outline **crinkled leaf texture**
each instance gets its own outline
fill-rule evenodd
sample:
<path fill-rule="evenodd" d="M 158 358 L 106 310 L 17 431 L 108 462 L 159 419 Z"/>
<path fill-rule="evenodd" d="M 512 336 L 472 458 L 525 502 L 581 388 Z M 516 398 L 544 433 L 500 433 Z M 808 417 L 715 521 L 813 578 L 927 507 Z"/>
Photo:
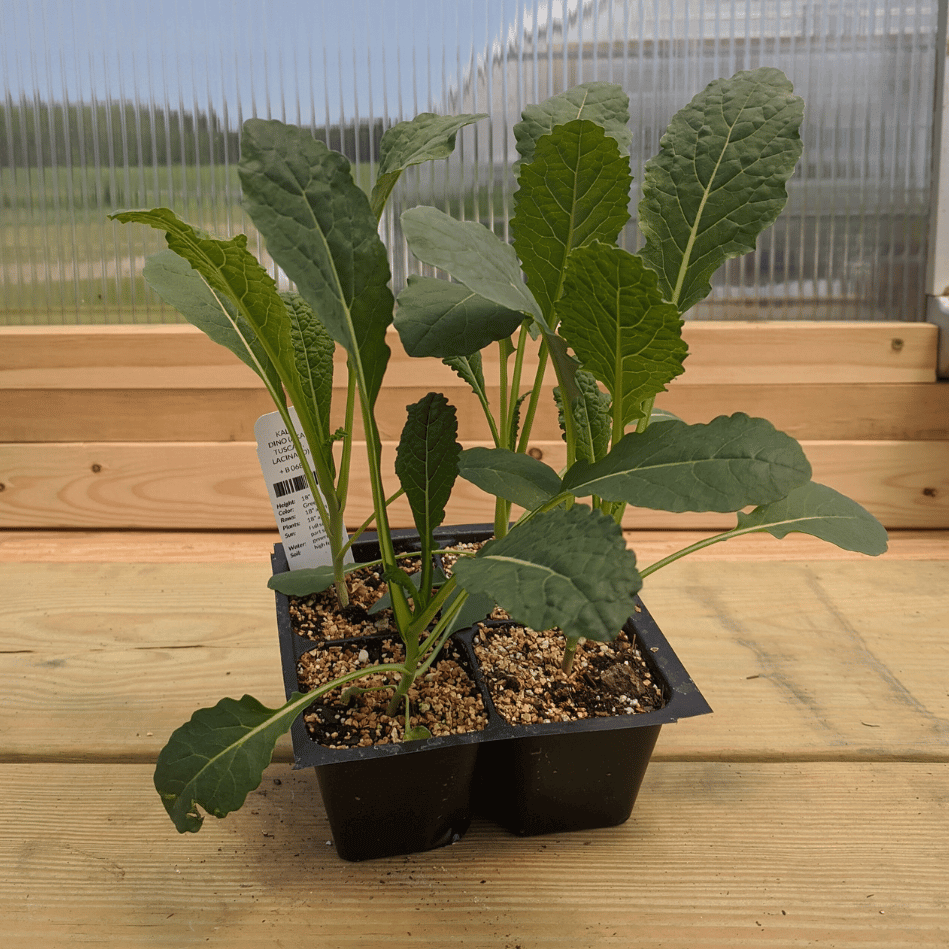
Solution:
<path fill-rule="evenodd" d="M 662 294 L 683 313 L 710 292 L 710 277 L 725 260 L 754 250 L 757 236 L 775 221 L 787 201 L 786 185 L 803 150 L 799 130 L 803 117 L 804 101 L 792 93 L 792 84 L 780 70 L 763 68 L 714 81 L 676 114 L 660 143 L 662 151 L 645 165 L 638 221 L 647 241 L 640 255 L 659 275 Z"/>
<path fill-rule="evenodd" d="M 380 160 L 377 179 L 371 195 L 371 204 L 374 215 L 378 219 L 392 190 L 405 168 L 431 160 L 446 158 L 454 151 L 457 133 L 462 128 L 488 116 L 485 114 L 466 114 L 443 116 L 432 113 L 421 113 L 413 119 L 399 123 L 386 131 L 380 141 Z"/>
<path fill-rule="evenodd" d="M 629 219 L 628 203 L 631 180 L 628 157 L 621 155 L 618 144 L 598 125 L 590 121 L 578 120 L 557 127 L 537 142 L 532 161 L 521 165 L 512 221 L 513 244 L 532 292 L 548 321 L 554 304 L 560 295 L 564 272 L 570 251 L 595 241 L 613 244 Z"/>
<path fill-rule="evenodd" d="M 327 445 L 331 442 L 330 414 L 332 401 L 335 343 L 323 324 L 315 315 L 309 305 L 298 292 L 289 291 L 280 294 L 286 306 L 290 325 L 290 333 L 296 367 L 307 410 L 312 409 L 322 444 Z M 328 459 L 332 459 L 332 452 L 326 452 Z"/>
<path fill-rule="evenodd" d="M 124 223 L 137 222 L 164 231 L 169 249 L 188 262 L 223 306 L 224 312 L 239 316 L 234 328 L 243 336 L 242 325 L 248 325 L 295 403 L 306 431 L 316 431 L 297 371 L 291 335 L 291 326 L 285 303 L 278 294 L 273 280 L 247 248 L 247 236 L 239 235 L 229 240 L 215 240 L 181 220 L 170 209 L 157 209 L 120 212 L 109 217 Z M 236 339 L 205 320 L 202 330 L 214 330 L 213 338 L 230 348 Z M 279 407 L 287 404 L 279 385 L 270 391 Z M 270 376 L 263 376 L 270 388 Z"/>
<path fill-rule="evenodd" d="M 537 141 L 556 127 L 579 119 L 591 121 L 604 128 L 607 134 L 617 142 L 621 156 L 628 156 L 633 135 L 628 128 L 629 116 L 629 97 L 619 85 L 596 81 L 575 86 L 538 104 L 529 105 L 522 111 L 522 121 L 514 125 L 516 147 L 521 159 L 514 169 L 515 175 L 519 174 L 520 163 L 533 160 Z"/>
<path fill-rule="evenodd" d="M 487 398 L 481 353 L 476 352 L 468 356 L 450 357 L 443 359 L 444 364 L 450 367 L 460 378 L 471 386 L 472 390 L 483 403 Z"/>
<path fill-rule="evenodd" d="M 596 378 L 591 373 L 581 369 L 576 372 L 575 381 L 579 394 L 573 401 L 573 413 L 575 425 L 577 447 L 577 457 L 590 462 L 603 458 L 609 449 L 611 435 L 610 396 L 599 388 Z M 563 408 L 563 400 L 560 388 L 556 387 L 553 392 L 558 411 L 558 420 L 562 436 L 566 441 L 566 429 Z"/>
<path fill-rule="evenodd" d="M 459 583 L 467 592 L 488 594 L 516 620 L 540 631 L 558 626 L 568 637 L 583 637 L 599 641 L 613 640 L 634 610 L 635 596 L 643 583 L 636 568 L 635 556 L 626 546 L 620 527 L 610 518 L 579 504 L 568 509 L 560 508 L 536 516 L 514 527 L 505 537 L 485 544 L 474 558 L 461 558 L 453 567 Z"/>
<path fill-rule="evenodd" d="M 291 280 L 333 337 L 350 355 L 357 356 L 370 405 L 379 393 L 390 351 L 385 341 L 386 329 L 391 322 L 394 300 L 388 285 L 390 274 L 386 250 L 377 232 L 377 223 L 364 192 L 354 183 L 346 157 L 331 151 L 307 131 L 273 120 L 250 119 L 244 124 L 239 169 L 245 208 L 267 244 L 268 252 Z"/>
<path fill-rule="evenodd" d="M 403 212 L 401 219 L 404 234 L 414 255 L 423 262 L 444 270 L 475 293 L 499 306 L 541 319 L 542 315 L 537 303 L 522 280 L 520 267 L 514 249 L 481 224 L 472 221 L 462 222 L 433 207 L 416 207 Z"/>
<path fill-rule="evenodd" d="M 204 821 L 198 807 L 219 819 L 242 806 L 248 794 L 259 786 L 263 771 L 270 763 L 276 742 L 314 696 L 295 693 L 283 708 L 269 709 L 248 694 L 239 700 L 224 698 L 213 707 L 198 709 L 189 721 L 174 731 L 157 760 L 154 782 L 166 810 L 180 833 L 197 832 Z"/>
<path fill-rule="evenodd" d="M 395 469 L 410 505 L 417 530 L 423 539 L 428 539 L 444 519 L 445 509 L 458 473 L 458 463 L 461 447 L 457 440 L 457 422 L 455 409 L 441 393 L 430 392 L 418 402 L 408 407 L 408 414 L 397 451 Z"/>
<path fill-rule="evenodd" d="M 693 511 L 734 512 L 747 506 L 775 502 L 810 479 L 811 468 L 799 444 L 765 420 L 740 413 L 719 417 L 706 424 L 689 425 L 675 420 L 651 426 L 641 433 L 629 433 L 621 439 L 601 461 L 591 464 L 578 460 L 564 476 L 563 488 L 579 497 L 594 495 L 609 501 L 622 501 L 638 507 L 676 512 Z"/>
<path fill-rule="evenodd" d="M 463 285 L 433 278 L 409 275 L 406 288 L 397 296 L 398 307 L 394 322 L 404 348 L 410 356 L 448 358 L 472 355 L 491 343 L 510 337 L 524 318 L 523 314 L 485 299 Z"/>
<path fill-rule="evenodd" d="M 643 416 L 643 403 L 665 389 L 667 383 L 683 372 L 683 363 L 689 351 L 681 336 L 682 323 L 677 308 L 663 301 L 655 273 L 647 269 L 640 259 L 617 247 L 598 243 L 574 251 L 568 260 L 563 295 L 554 309 L 560 320 L 560 332 L 587 370 L 605 385 L 613 399 L 613 415 L 619 409 L 622 428 Z"/>
<path fill-rule="evenodd" d="M 459 475 L 488 493 L 531 511 L 545 503 L 560 491 L 560 478 L 552 468 L 541 461 L 523 453 L 501 448 L 476 447 L 462 451 L 458 466 Z"/>
<path fill-rule="evenodd" d="M 793 490 L 784 498 L 759 507 L 748 513 L 738 513 L 738 531 L 766 531 L 779 539 L 791 532 L 807 533 L 844 549 L 874 556 L 884 553 L 887 549 L 887 532 L 878 520 L 855 501 L 824 485 L 810 482 Z"/>

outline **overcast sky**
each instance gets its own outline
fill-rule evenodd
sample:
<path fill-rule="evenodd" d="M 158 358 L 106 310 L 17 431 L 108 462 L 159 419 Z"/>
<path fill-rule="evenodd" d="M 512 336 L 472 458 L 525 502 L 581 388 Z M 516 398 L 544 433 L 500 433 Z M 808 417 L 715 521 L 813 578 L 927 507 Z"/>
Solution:
<path fill-rule="evenodd" d="M 127 99 L 190 109 L 227 109 L 230 126 L 251 113 L 319 123 L 358 113 L 407 117 L 439 103 L 472 63 L 524 21 L 525 12 L 550 5 L 527 0 L 147 0 L 0 0 L 0 66 L 4 95 L 59 101 Z M 553 3 L 555 16 L 565 4 Z M 568 0 L 566 7 L 575 8 L 579 0 Z"/>

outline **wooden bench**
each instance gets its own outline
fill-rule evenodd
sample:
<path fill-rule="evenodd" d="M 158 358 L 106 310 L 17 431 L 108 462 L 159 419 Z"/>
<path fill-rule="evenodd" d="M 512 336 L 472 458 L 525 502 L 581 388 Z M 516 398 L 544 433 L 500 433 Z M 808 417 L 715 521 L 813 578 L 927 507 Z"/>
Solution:
<path fill-rule="evenodd" d="M 181 329 L 114 330 L 115 349 L 64 331 L 0 333 L 0 609 L 1 947 L 273 947 L 277 945 L 585 949 L 832 946 L 845 949 L 949 945 L 949 506 L 949 401 L 926 364 L 931 327 L 869 329 L 858 369 L 842 358 L 829 328 L 811 368 L 788 327 L 762 328 L 773 376 L 763 379 L 737 364 L 728 378 L 726 333 L 708 327 L 694 330 L 697 364 L 722 332 L 718 368 L 669 394 L 667 405 L 689 419 L 740 409 L 770 417 L 802 438 L 823 479 L 858 496 L 894 529 L 889 553 L 873 559 L 843 553 L 808 537 L 753 536 L 703 551 L 650 577 L 644 599 L 714 708 L 714 714 L 664 728 L 631 821 L 617 829 L 520 839 L 479 821 L 458 845 L 429 853 L 353 865 L 335 857 L 312 772 L 292 772 L 285 740 L 245 809 L 192 835 L 177 835 L 151 784 L 154 760 L 170 731 L 202 705 L 248 692 L 273 705 L 282 698 L 267 555 L 275 534 L 249 437 L 254 418 L 269 407 L 236 367 Z M 676 533 L 658 516 L 627 534 L 642 563 L 649 564 L 717 526 L 699 517 Z M 407 383 L 386 396 L 398 409 L 419 396 Z M 485 520 L 471 495 L 453 518 Z M 536 446 L 556 457 L 557 434 L 548 427 Z M 143 356 L 142 336 L 156 344 Z"/>
<path fill-rule="evenodd" d="M 2 692 L 0 945 L 14 947 L 290 946 L 497 947 L 731 947 L 735 946 L 944 947 L 949 937 L 949 797 L 949 654 L 946 637 L 949 537 L 945 532 L 896 534 L 891 552 L 875 561 L 839 555 L 809 539 L 752 538 L 707 551 L 652 576 L 646 600 L 713 707 L 715 714 L 664 728 L 631 821 L 611 830 L 521 839 L 478 821 L 460 844 L 430 853 L 359 864 L 345 864 L 334 855 L 312 772 L 291 772 L 285 742 L 243 810 L 192 835 L 177 835 L 150 783 L 154 758 L 169 733 L 198 706 L 247 691 L 275 705 L 281 698 L 271 594 L 265 589 L 269 535 L 26 533 L 0 535 L 0 688 Z M 683 537 L 630 535 L 645 563 L 663 555 Z"/>

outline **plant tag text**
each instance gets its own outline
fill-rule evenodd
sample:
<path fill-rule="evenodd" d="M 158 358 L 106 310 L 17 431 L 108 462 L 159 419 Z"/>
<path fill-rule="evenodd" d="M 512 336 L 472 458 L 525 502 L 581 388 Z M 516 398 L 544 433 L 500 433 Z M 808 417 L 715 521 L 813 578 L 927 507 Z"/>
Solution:
<path fill-rule="evenodd" d="M 255 435 L 258 457 L 290 570 L 322 566 L 332 563 L 329 539 L 312 494 L 305 478 L 300 460 L 280 413 L 274 412 L 260 417 L 255 424 Z M 296 411 L 291 406 L 289 410 L 301 443 L 309 459 L 309 450 L 302 432 Z"/>

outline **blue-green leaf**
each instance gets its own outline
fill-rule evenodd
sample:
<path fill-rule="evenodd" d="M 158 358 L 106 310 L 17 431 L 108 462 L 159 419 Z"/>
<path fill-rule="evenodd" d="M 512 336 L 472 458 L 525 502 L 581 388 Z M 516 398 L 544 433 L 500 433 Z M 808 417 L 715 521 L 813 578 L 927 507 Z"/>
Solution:
<path fill-rule="evenodd" d="M 410 275 L 406 287 L 398 297 L 398 308 L 394 322 L 405 350 L 410 356 L 447 358 L 472 355 L 489 344 L 511 336 L 523 320 L 523 314 L 486 300 L 463 285 L 439 279 Z"/>
<path fill-rule="evenodd" d="M 408 407 L 408 416 L 397 451 L 395 470 L 408 499 L 419 534 L 424 539 L 431 539 L 433 531 L 443 522 L 447 502 L 458 473 L 458 463 L 461 447 L 457 441 L 457 423 L 455 410 L 441 393 L 430 392 L 418 402 Z"/>
<path fill-rule="evenodd" d="M 462 451 L 458 466 L 458 474 L 488 493 L 513 503 L 530 511 L 542 505 L 560 492 L 560 478 L 552 468 L 541 461 L 526 454 L 502 448 L 476 447 Z"/>
<path fill-rule="evenodd" d="M 404 234 L 414 255 L 423 262 L 444 270 L 475 293 L 504 308 L 542 319 L 540 308 L 523 281 L 515 250 L 478 222 L 462 222 L 433 207 L 416 207 L 403 212 L 401 219 Z"/>
<path fill-rule="evenodd" d="M 388 286 L 390 275 L 387 254 L 377 232 L 377 222 L 364 192 L 353 182 L 347 158 L 330 150 L 306 131 L 274 120 L 251 119 L 244 124 L 239 170 L 246 210 L 266 242 L 269 253 L 291 280 L 333 337 L 355 359 L 357 372 L 369 403 L 375 403 L 390 353 L 385 338 L 395 302 Z"/>
<path fill-rule="evenodd" d="M 486 544 L 474 558 L 460 558 L 453 569 L 460 585 L 471 593 L 488 594 L 515 619 L 540 631 L 558 626 L 567 637 L 581 637 L 601 641 L 613 640 L 634 610 L 635 596 L 642 583 L 635 565 L 635 556 L 626 546 L 621 529 L 611 518 L 578 504 L 569 509 L 557 508 L 516 525 L 505 537 Z"/>
<path fill-rule="evenodd" d="M 617 142 L 621 156 L 628 156 L 632 137 L 629 127 L 629 97 L 619 85 L 596 81 L 575 86 L 538 104 L 529 105 L 522 111 L 522 121 L 514 125 L 516 147 L 521 159 L 514 169 L 515 175 L 519 174 L 520 163 L 533 161 L 537 141 L 557 127 L 579 119 L 591 121 L 604 128 L 607 134 Z"/>
<path fill-rule="evenodd" d="M 743 532 L 766 531 L 779 539 L 793 531 L 810 534 L 844 549 L 875 556 L 887 551 L 887 533 L 882 524 L 859 504 L 827 486 L 809 482 L 793 490 L 784 498 L 756 508 L 747 514 L 738 512 L 738 529 Z"/>
<path fill-rule="evenodd" d="M 577 457 L 591 462 L 605 456 L 609 448 L 611 435 L 610 396 L 599 388 L 596 378 L 589 372 L 582 370 L 577 370 L 575 379 L 579 395 L 573 402 L 573 414 L 575 423 Z M 554 396 L 558 409 L 558 418 L 563 439 L 566 439 L 565 423 L 563 411 L 563 399 L 559 386 L 554 391 Z"/>
<path fill-rule="evenodd" d="M 224 698 L 213 707 L 198 709 L 188 722 L 176 729 L 159 755 L 154 776 L 154 783 L 166 810 L 180 833 L 197 832 L 204 821 L 198 807 L 219 819 L 242 806 L 248 794 L 259 786 L 263 771 L 271 761 L 275 744 L 314 696 L 295 693 L 283 708 L 270 709 L 248 694 L 239 700 Z"/>
<path fill-rule="evenodd" d="M 315 315 L 307 302 L 297 292 L 285 292 L 280 294 L 286 306 L 290 325 L 290 336 L 305 409 L 313 411 L 313 419 L 323 444 L 328 445 L 331 441 L 330 414 L 332 401 L 335 343 L 322 323 Z M 332 458 L 331 452 L 326 452 L 328 457 Z"/>
<path fill-rule="evenodd" d="M 421 113 L 413 119 L 399 123 L 386 131 L 380 141 L 380 160 L 377 179 L 371 195 L 371 204 L 374 215 L 378 219 L 392 190 L 405 168 L 426 161 L 447 158 L 454 150 L 457 132 L 464 127 L 486 117 L 487 114 L 465 114 L 445 116 L 429 113 Z"/>
<path fill-rule="evenodd" d="M 229 295 L 212 291 L 206 280 L 191 265 L 188 260 L 169 248 L 158 252 L 147 259 L 142 272 L 146 282 L 164 301 L 175 308 L 192 324 L 201 330 L 213 341 L 228 348 L 256 373 L 265 383 L 272 397 L 280 404 L 285 404 L 285 398 L 278 372 L 260 341 Z"/>
<path fill-rule="evenodd" d="M 643 433 L 629 433 L 616 443 L 605 458 L 593 464 L 577 461 L 564 476 L 563 488 L 579 497 L 594 495 L 609 501 L 622 501 L 639 507 L 677 512 L 690 511 L 735 512 L 745 507 L 778 500 L 810 479 L 811 468 L 798 443 L 765 420 L 740 413 L 719 417 L 707 424 L 690 425 L 672 420 L 648 427 Z"/>
<path fill-rule="evenodd" d="M 304 596 L 323 592 L 334 584 L 335 580 L 334 566 L 331 564 L 311 568 L 303 568 L 272 575 L 267 584 L 268 588 L 287 595 Z M 363 568 L 366 564 L 356 563 L 346 563 L 341 566 L 346 574 Z"/>
<path fill-rule="evenodd" d="M 640 259 L 617 247 L 598 243 L 574 251 L 568 260 L 563 293 L 554 310 L 560 320 L 560 332 L 579 358 L 583 366 L 605 385 L 613 399 L 613 416 L 619 416 L 623 430 L 632 421 L 643 417 L 643 403 L 665 389 L 666 384 L 682 372 L 688 349 L 681 337 L 681 320 L 676 307 L 663 301 L 657 285 L 656 275 L 645 267 Z"/>
<path fill-rule="evenodd" d="M 515 212 L 511 222 L 514 248 L 521 262 L 529 287 L 549 322 L 553 305 L 559 298 L 568 257 L 572 250 L 595 241 L 614 243 L 629 218 L 628 204 L 631 180 L 628 157 L 622 156 L 616 141 L 608 137 L 600 126 L 590 121 L 577 120 L 557 127 L 538 141 L 531 162 L 521 164 L 515 199 Z"/>
<path fill-rule="evenodd" d="M 792 93 L 792 85 L 778 69 L 762 68 L 714 81 L 675 116 L 660 143 L 661 153 L 645 165 L 639 221 L 647 242 L 641 253 L 647 265 L 659 274 L 662 295 L 683 313 L 710 292 L 710 277 L 726 259 L 752 251 L 758 235 L 775 221 L 788 199 L 785 186 L 802 151 L 799 129 L 803 118 L 803 101 Z"/>

